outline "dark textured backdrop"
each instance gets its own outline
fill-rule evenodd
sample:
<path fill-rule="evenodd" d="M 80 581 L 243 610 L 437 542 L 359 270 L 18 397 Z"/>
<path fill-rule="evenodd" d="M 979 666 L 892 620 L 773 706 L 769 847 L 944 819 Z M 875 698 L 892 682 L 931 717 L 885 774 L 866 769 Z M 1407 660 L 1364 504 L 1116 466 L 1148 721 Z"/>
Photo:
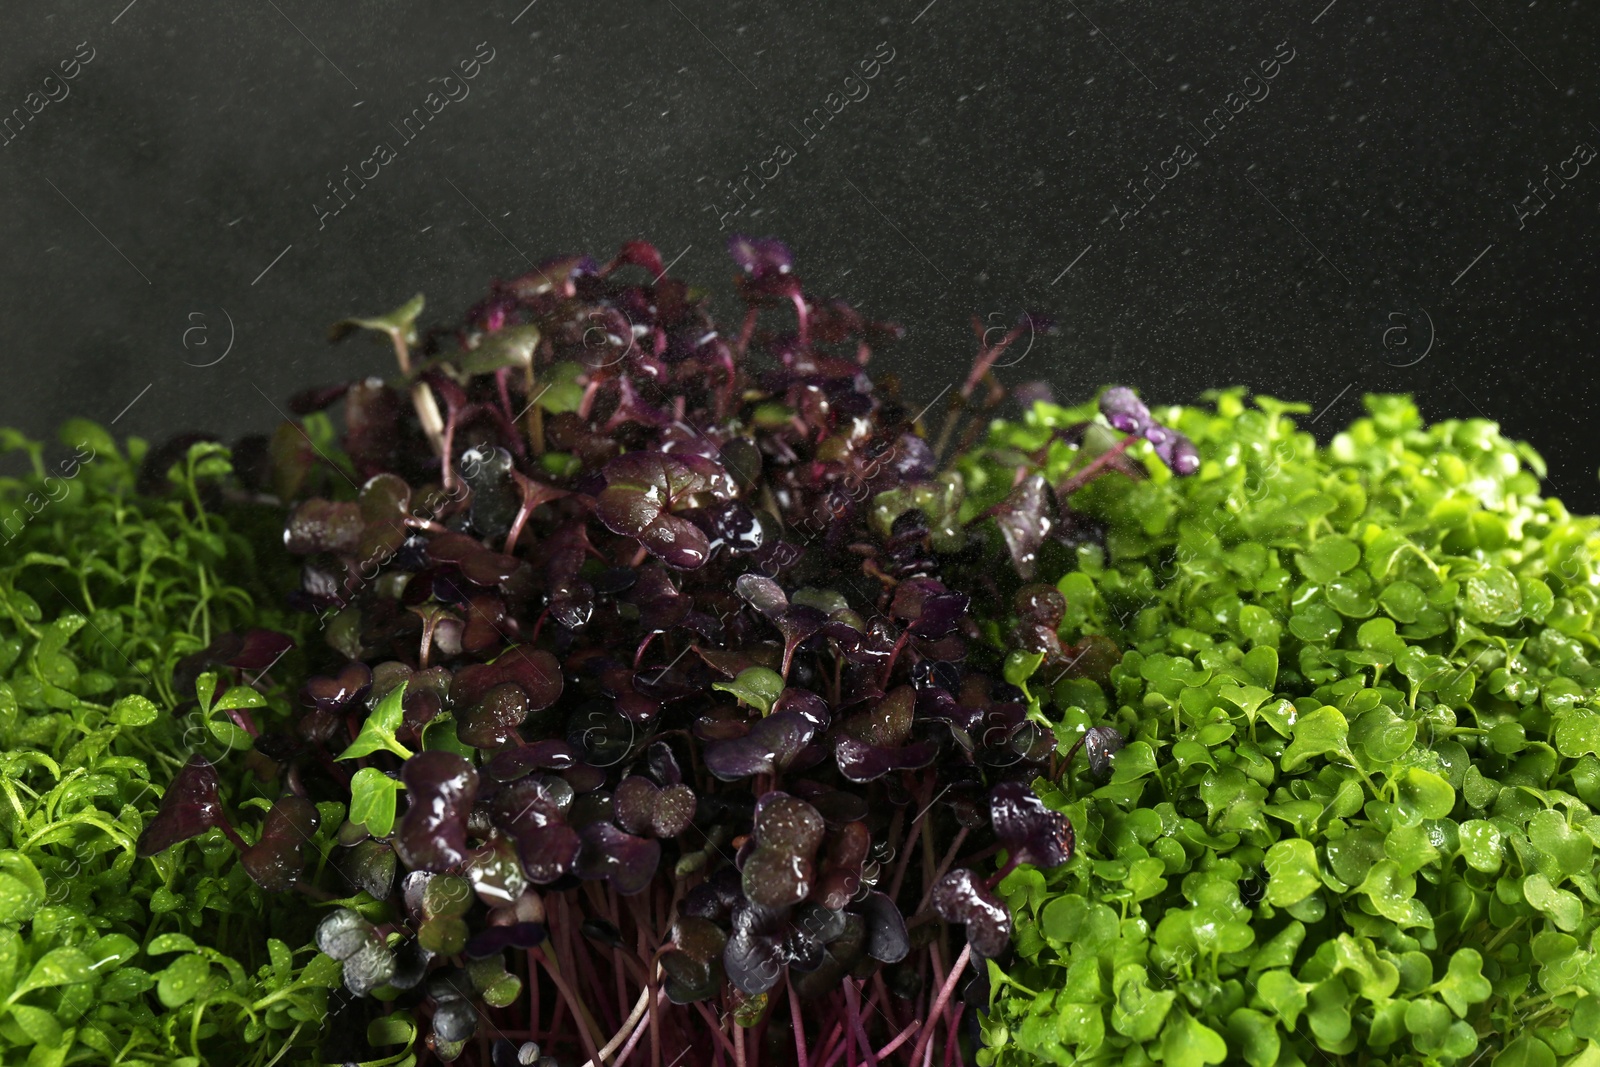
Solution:
<path fill-rule="evenodd" d="M 997 326 L 1025 307 L 1054 315 L 1062 334 L 1038 341 L 1008 379 L 1048 378 L 1064 400 L 1115 380 L 1172 401 L 1230 382 L 1313 403 L 1319 433 L 1349 421 L 1364 390 L 1412 390 L 1430 418 L 1481 413 L 1535 444 L 1551 462 L 1553 490 L 1579 508 L 1600 507 L 1594 425 L 1600 166 L 1580 144 L 1600 147 L 1596 9 L 1582 2 L 1303 0 L 1277 4 L 1123 0 L 732 2 L 661 0 L 313 3 L 308 0 L 74 0 L 7 7 L 0 57 L 0 115 L 12 115 L 0 152 L 0 307 L 6 372 L 0 420 L 39 435 L 77 414 L 151 437 L 191 427 L 232 435 L 274 423 L 273 405 L 302 385 L 389 367 L 380 346 L 327 347 L 326 325 L 348 313 L 384 311 L 420 289 L 440 316 L 459 314 L 493 277 L 562 251 L 608 253 L 625 238 L 648 236 L 685 278 L 726 283 L 728 231 L 782 235 L 810 288 L 907 325 L 909 340 L 881 360 L 928 401 L 966 369 L 973 314 Z M 409 144 L 389 124 L 462 84 L 440 81 L 481 49 L 489 60 Z M 363 165 L 382 141 L 396 154 L 335 216 L 328 183 Z M 728 183 L 765 169 L 781 144 L 796 152 L 736 219 Z M 857 96 L 807 142 L 805 119 L 850 91 Z M 858 62 L 877 57 L 876 78 L 847 83 Z"/>

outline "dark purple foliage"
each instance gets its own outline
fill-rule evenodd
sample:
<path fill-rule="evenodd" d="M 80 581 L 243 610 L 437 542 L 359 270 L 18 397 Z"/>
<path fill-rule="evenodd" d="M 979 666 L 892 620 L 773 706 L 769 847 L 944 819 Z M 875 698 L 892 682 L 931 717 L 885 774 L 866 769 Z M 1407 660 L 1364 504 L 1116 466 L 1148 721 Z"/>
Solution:
<path fill-rule="evenodd" d="M 429 751 L 418 754 L 406 762 L 401 773 L 407 790 L 408 804 L 399 824 L 396 845 L 400 858 L 412 869 L 442 871 L 464 862 L 467 857 L 467 820 L 478 790 L 478 775 L 470 763 L 458 755 L 443 751 Z"/>
<path fill-rule="evenodd" d="M 163 795 L 156 815 L 143 829 L 137 845 L 138 856 L 153 856 L 176 844 L 218 827 L 230 828 L 220 798 L 220 783 L 215 767 L 203 757 L 197 754 L 192 756 L 176 774 Z"/>
<path fill-rule="evenodd" d="M 990 802 L 991 821 L 996 835 L 1009 852 L 1013 863 L 1030 863 L 1042 867 L 1055 867 L 1070 860 L 1074 849 L 1074 833 L 1070 823 L 1064 815 L 1049 808 L 1022 782 L 1008 781 L 995 786 L 991 791 Z"/>
<path fill-rule="evenodd" d="M 933 892 L 932 903 L 939 916 L 948 922 L 966 925 L 968 943 L 977 955 L 991 959 L 1001 954 L 1008 945 L 1011 931 L 1011 919 L 1004 905 L 969 868 L 958 868 L 947 873 L 937 884 Z"/>
<path fill-rule="evenodd" d="M 964 863 L 1004 848 L 1010 862 L 1059 863 L 1071 856 L 1071 827 L 1016 784 L 1046 772 L 1053 754 L 972 618 L 1017 612 L 1014 637 L 1049 656 L 1052 674 L 1106 681 L 1118 649 L 1096 634 L 1065 647 L 1057 631 L 1068 606 L 1052 586 L 1023 586 L 1045 544 L 1088 529 L 1038 476 L 989 513 L 1001 537 L 951 535 L 950 518 L 910 506 L 884 518 L 883 500 L 939 497 L 940 452 L 921 436 L 914 405 L 866 374 L 874 349 L 902 332 L 805 292 L 789 249 L 771 238 L 731 240 L 743 315 L 718 324 L 701 292 L 664 273 L 657 249 L 634 241 L 603 266 L 572 256 L 495 285 L 456 327 L 421 330 L 393 384 L 372 378 L 304 399 L 319 410 L 343 395 L 344 445 L 363 482 L 353 495 L 286 423 L 267 447 L 287 513 L 286 546 L 305 560 L 295 604 L 323 612 L 328 644 L 344 657 L 303 683 L 299 720 L 264 736 L 255 760 L 276 759 L 293 791 L 339 800 L 353 770 L 373 768 L 404 782 L 399 821 L 386 839 L 343 826 L 334 865 L 350 882 L 303 887 L 346 895 L 353 884 L 408 921 L 397 944 L 353 911 L 336 911 L 318 932 L 358 995 L 391 983 L 430 1023 L 438 1054 L 489 1022 L 526 1030 L 525 1014 L 495 1015 L 472 976 L 508 954 L 515 967 L 560 966 L 596 1020 L 627 1018 L 631 1003 L 607 1004 L 619 967 L 661 967 L 663 1059 L 711 1046 L 696 1001 L 730 1013 L 790 981 L 804 1006 L 800 1024 L 814 1051 L 844 1017 L 840 988 L 882 971 L 891 991 L 925 1012 L 935 991 L 922 979 L 930 942 L 950 943 L 945 925 L 911 918 L 925 897 L 985 955 L 1001 952 L 1010 933 L 1004 910 Z M 246 866 L 266 886 L 289 889 L 308 877 L 289 832 L 308 826 L 304 801 L 287 795 L 269 815 Z M 1180 474 L 1193 448 L 1154 422 L 1133 395 L 1107 395 L 1107 418 L 1142 433 Z M 402 682 L 406 688 L 392 744 L 340 762 L 366 717 Z M 922 851 L 942 856 L 961 832 L 957 872 L 935 885 Z M 577 1056 L 583 1047 L 569 1007 L 550 1042 Z M 892 1039 L 884 1011 L 860 1016 L 873 1049 Z M 992 379 L 999 347 L 986 346 L 973 381 Z"/>

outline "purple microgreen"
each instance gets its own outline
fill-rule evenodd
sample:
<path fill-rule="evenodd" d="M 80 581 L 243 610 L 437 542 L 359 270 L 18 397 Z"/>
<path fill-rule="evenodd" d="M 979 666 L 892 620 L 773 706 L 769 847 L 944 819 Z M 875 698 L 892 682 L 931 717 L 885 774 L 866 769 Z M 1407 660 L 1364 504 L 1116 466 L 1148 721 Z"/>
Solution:
<path fill-rule="evenodd" d="M 1009 943 L 1012 925 L 1010 916 L 1005 906 L 969 868 L 950 870 L 935 886 L 931 899 L 935 910 L 944 921 L 965 925 L 968 943 L 979 956 L 992 959 L 1003 953 Z"/>
<path fill-rule="evenodd" d="M 1033 578 L 1038 552 L 1055 525 L 1047 482 L 1042 474 L 1034 473 L 1027 476 L 1007 498 L 991 510 L 996 524 L 999 528 L 1018 574 L 1026 580 Z"/>
<path fill-rule="evenodd" d="M 1040 867 L 1055 867 L 1068 861 L 1073 854 L 1075 839 L 1073 828 L 1066 816 L 1049 808 L 1023 782 L 1007 781 L 995 786 L 990 793 L 990 814 L 995 833 L 1010 855 L 1010 864 L 1030 863 Z"/>
<path fill-rule="evenodd" d="M 897 963 L 910 953 L 911 941 L 904 917 L 899 909 L 886 894 L 870 890 L 853 909 L 866 920 L 867 930 L 866 952 L 870 957 L 885 963 Z"/>
<path fill-rule="evenodd" d="M 220 799 L 220 783 L 215 767 L 202 756 L 193 754 L 176 774 L 163 795 L 156 816 L 143 828 L 136 850 L 141 857 L 155 856 L 176 844 L 190 839 L 214 828 L 221 828 L 242 852 L 246 847 L 228 821 Z"/>
<path fill-rule="evenodd" d="M 703 755 L 707 769 L 722 781 L 733 781 L 764 773 L 772 773 L 788 766 L 810 741 L 816 726 L 795 710 L 776 711 L 754 724 L 745 736 L 707 743 Z"/>
<path fill-rule="evenodd" d="M 408 806 L 400 821 L 395 846 L 402 860 L 414 869 L 442 871 L 466 861 L 467 819 L 478 788 L 478 774 L 467 761 L 454 753 L 436 750 L 423 752 L 407 759 L 401 774 L 408 793 Z"/>
<path fill-rule="evenodd" d="M 605 879 L 618 894 L 629 897 L 645 890 L 656 873 L 661 853 L 660 843 L 655 840 L 629 834 L 606 822 L 595 822 L 584 827 L 581 833 L 582 847 L 575 867 L 579 876 L 589 880 Z"/>

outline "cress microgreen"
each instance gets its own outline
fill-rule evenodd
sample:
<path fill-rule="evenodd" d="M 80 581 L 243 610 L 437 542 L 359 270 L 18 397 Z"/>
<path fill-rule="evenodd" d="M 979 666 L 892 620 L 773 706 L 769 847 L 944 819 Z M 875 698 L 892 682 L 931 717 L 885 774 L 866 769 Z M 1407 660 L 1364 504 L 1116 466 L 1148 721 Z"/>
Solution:
<path fill-rule="evenodd" d="M 1538 491 L 1543 461 L 1483 419 L 1425 424 L 1407 397 L 1368 396 L 1367 414 L 1322 448 L 1289 417 L 1310 409 L 1232 390 L 1209 395 L 1215 405 L 1157 411 L 1198 447 L 1197 475 L 1181 480 L 1147 459 L 1135 478 L 1103 478 L 1068 494 L 1079 534 L 1045 544 L 1036 574 L 1063 594 L 1059 641 L 1104 634 L 1125 652 L 1094 686 L 1062 677 L 1050 708 L 1062 757 L 1093 726 L 1127 741 L 1099 773 L 1087 760 L 1059 761 L 1036 787 L 1078 829 L 1078 855 L 1034 881 L 999 885 L 1015 917 L 1014 957 L 991 962 L 992 1003 L 983 1021 L 985 1067 L 1070 1064 L 1467 1064 L 1488 1053 L 1498 1064 L 1600 1063 L 1600 964 L 1591 941 L 1599 925 L 1600 671 L 1596 666 L 1600 520 L 1574 516 Z M 1037 405 L 1018 423 L 994 423 L 986 440 L 961 460 L 971 514 L 992 506 L 1016 484 L 1015 456 L 1059 488 L 1082 461 L 1056 432 L 1094 419 L 1096 409 Z M 1015 664 L 1038 647 L 1026 624 L 998 617 L 990 629 Z M 1027 684 L 1063 673 L 1049 658 Z"/>

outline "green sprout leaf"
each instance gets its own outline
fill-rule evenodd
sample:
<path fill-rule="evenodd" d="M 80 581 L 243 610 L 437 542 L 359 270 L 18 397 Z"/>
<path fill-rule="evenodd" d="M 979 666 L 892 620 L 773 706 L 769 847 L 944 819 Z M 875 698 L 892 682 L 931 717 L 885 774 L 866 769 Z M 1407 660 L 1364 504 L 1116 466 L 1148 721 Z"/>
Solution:
<path fill-rule="evenodd" d="M 379 751 L 387 751 L 404 758 L 409 758 L 413 753 L 396 739 L 395 732 L 403 722 L 403 700 L 407 683 L 402 682 L 383 697 L 369 715 L 354 741 L 335 758 L 341 760 L 363 757 Z"/>
<path fill-rule="evenodd" d="M 386 837 L 392 832 L 396 816 L 398 792 L 405 787 L 400 782 L 373 767 L 359 769 L 352 777 L 349 816 L 350 821 L 363 824 L 372 836 L 380 838 Z"/>
<path fill-rule="evenodd" d="M 768 714 L 784 688 L 783 677 L 774 671 L 763 667 L 750 667 L 743 670 L 731 681 L 718 681 L 713 683 L 714 689 L 731 693 L 741 701 L 757 709 L 764 715 Z"/>

